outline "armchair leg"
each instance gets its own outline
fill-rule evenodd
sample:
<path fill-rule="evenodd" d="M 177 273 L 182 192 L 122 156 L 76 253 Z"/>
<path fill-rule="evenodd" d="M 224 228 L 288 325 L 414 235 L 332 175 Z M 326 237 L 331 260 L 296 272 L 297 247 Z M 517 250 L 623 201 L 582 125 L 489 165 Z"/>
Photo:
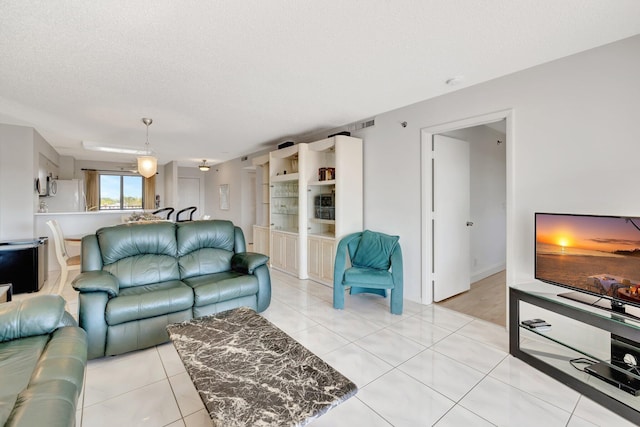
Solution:
<path fill-rule="evenodd" d="M 343 286 L 339 284 L 334 283 L 333 292 L 333 307 L 336 309 L 344 309 L 344 292 L 345 290 Z"/>
<path fill-rule="evenodd" d="M 401 315 L 403 311 L 403 295 L 402 291 L 398 291 L 397 289 L 392 289 L 391 292 L 390 310 L 392 314 Z"/>

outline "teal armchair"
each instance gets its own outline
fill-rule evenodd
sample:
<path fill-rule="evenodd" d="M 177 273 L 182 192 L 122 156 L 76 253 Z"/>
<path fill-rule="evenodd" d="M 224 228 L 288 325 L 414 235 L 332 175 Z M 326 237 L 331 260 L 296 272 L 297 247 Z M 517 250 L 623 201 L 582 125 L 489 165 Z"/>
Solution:
<path fill-rule="evenodd" d="M 403 270 L 402 255 L 398 236 L 392 236 L 382 233 L 367 230 L 348 235 L 341 239 L 337 249 L 334 268 L 333 304 L 336 309 L 344 309 L 344 290 L 350 286 L 350 294 L 371 293 L 386 297 L 388 288 L 391 292 L 390 310 L 392 314 L 402 314 L 403 308 Z M 351 263 L 351 267 L 347 268 L 347 254 Z"/>

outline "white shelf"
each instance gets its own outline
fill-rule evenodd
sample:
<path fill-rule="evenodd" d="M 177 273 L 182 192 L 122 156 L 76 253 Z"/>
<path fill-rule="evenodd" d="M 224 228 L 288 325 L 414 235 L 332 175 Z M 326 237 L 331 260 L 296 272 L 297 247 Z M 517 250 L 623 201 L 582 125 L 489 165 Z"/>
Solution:
<path fill-rule="evenodd" d="M 335 239 L 335 235 L 332 233 L 310 233 L 309 236 L 311 237 L 315 237 L 327 239 Z"/>
<path fill-rule="evenodd" d="M 271 176 L 271 182 L 280 182 L 293 181 L 297 181 L 299 178 L 299 173 L 289 173 L 291 174 L 287 174 Z"/>
<path fill-rule="evenodd" d="M 324 219 L 314 218 L 309 218 L 309 222 L 321 224 L 335 224 L 335 220 Z"/>
<path fill-rule="evenodd" d="M 324 180 L 322 181 L 313 181 L 308 183 L 309 186 L 323 186 L 336 185 L 336 180 Z"/>

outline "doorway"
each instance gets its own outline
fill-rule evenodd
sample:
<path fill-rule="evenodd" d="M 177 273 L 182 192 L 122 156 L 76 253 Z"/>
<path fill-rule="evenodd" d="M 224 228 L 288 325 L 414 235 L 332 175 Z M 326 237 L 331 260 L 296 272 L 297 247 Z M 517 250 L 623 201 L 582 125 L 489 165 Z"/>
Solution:
<path fill-rule="evenodd" d="M 509 206 L 511 202 L 510 189 L 512 141 L 511 134 L 511 111 L 504 111 L 422 130 L 423 198 L 423 232 L 422 236 L 423 262 L 423 303 L 443 301 L 441 305 L 505 326 L 507 307 L 507 286 L 510 276 L 508 268 L 510 243 L 507 238 L 511 223 Z M 468 142 L 469 158 L 445 155 L 452 146 L 460 146 Z M 465 190 L 469 208 L 464 212 L 464 203 L 456 202 L 456 198 L 464 200 Z M 451 179 L 449 170 L 456 170 Z"/>
<path fill-rule="evenodd" d="M 194 219 L 202 215 L 200 199 L 201 197 L 200 178 L 190 177 L 178 177 L 178 201 L 176 211 L 192 206 L 197 208 L 194 215 Z"/>
<path fill-rule="evenodd" d="M 464 271 L 466 288 L 462 293 L 453 288 L 446 299 L 434 298 L 440 305 L 487 321 L 505 326 L 506 295 L 503 291 L 506 287 L 506 162 L 506 137 L 505 120 L 495 122 L 453 131 L 434 136 L 434 138 L 456 138 L 469 144 L 470 154 L 468 161 L 469 169 L 466 195 L 469 202 L 468 214 L 470 220 L 468 224 L 469 245 L 464 258 L 470 268 Z M 446 188 L 456 188 L 455 194 L 461 193 L 457 188 L 447 183 Z M 439 290 L 436 285 L 434 294 Z"/>

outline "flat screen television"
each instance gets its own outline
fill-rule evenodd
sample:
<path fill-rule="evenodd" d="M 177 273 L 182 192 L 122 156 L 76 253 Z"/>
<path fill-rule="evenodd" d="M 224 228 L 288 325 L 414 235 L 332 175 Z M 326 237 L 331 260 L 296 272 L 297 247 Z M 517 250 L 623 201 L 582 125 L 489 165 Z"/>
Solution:
<path fill-rule="evenodd" d="M 624 311 L 625 303 L 640 307 L 640 217 L 607 216 L 547 213 L 535 213 L 535 279 L 570 289 L 575 292 L 560 295 L 572 299 L 616 311 Z"/>
<path fill-rule="evenodd" d="M 572 291 L 558 295 L 611 311 L 626 313 L 630 317 L 640 318 L 640 217 L 634 217 L 544 213 L 535 213 L 535 278 L 542 281 L 567 288 Z M 611 355 L 610 364 L 603 362 L 594 363 L 584 371 L 635 395 L 640 395 L 640 380 L 638 373 L 640 358 L 640 343 L 611 333 Z"/>

